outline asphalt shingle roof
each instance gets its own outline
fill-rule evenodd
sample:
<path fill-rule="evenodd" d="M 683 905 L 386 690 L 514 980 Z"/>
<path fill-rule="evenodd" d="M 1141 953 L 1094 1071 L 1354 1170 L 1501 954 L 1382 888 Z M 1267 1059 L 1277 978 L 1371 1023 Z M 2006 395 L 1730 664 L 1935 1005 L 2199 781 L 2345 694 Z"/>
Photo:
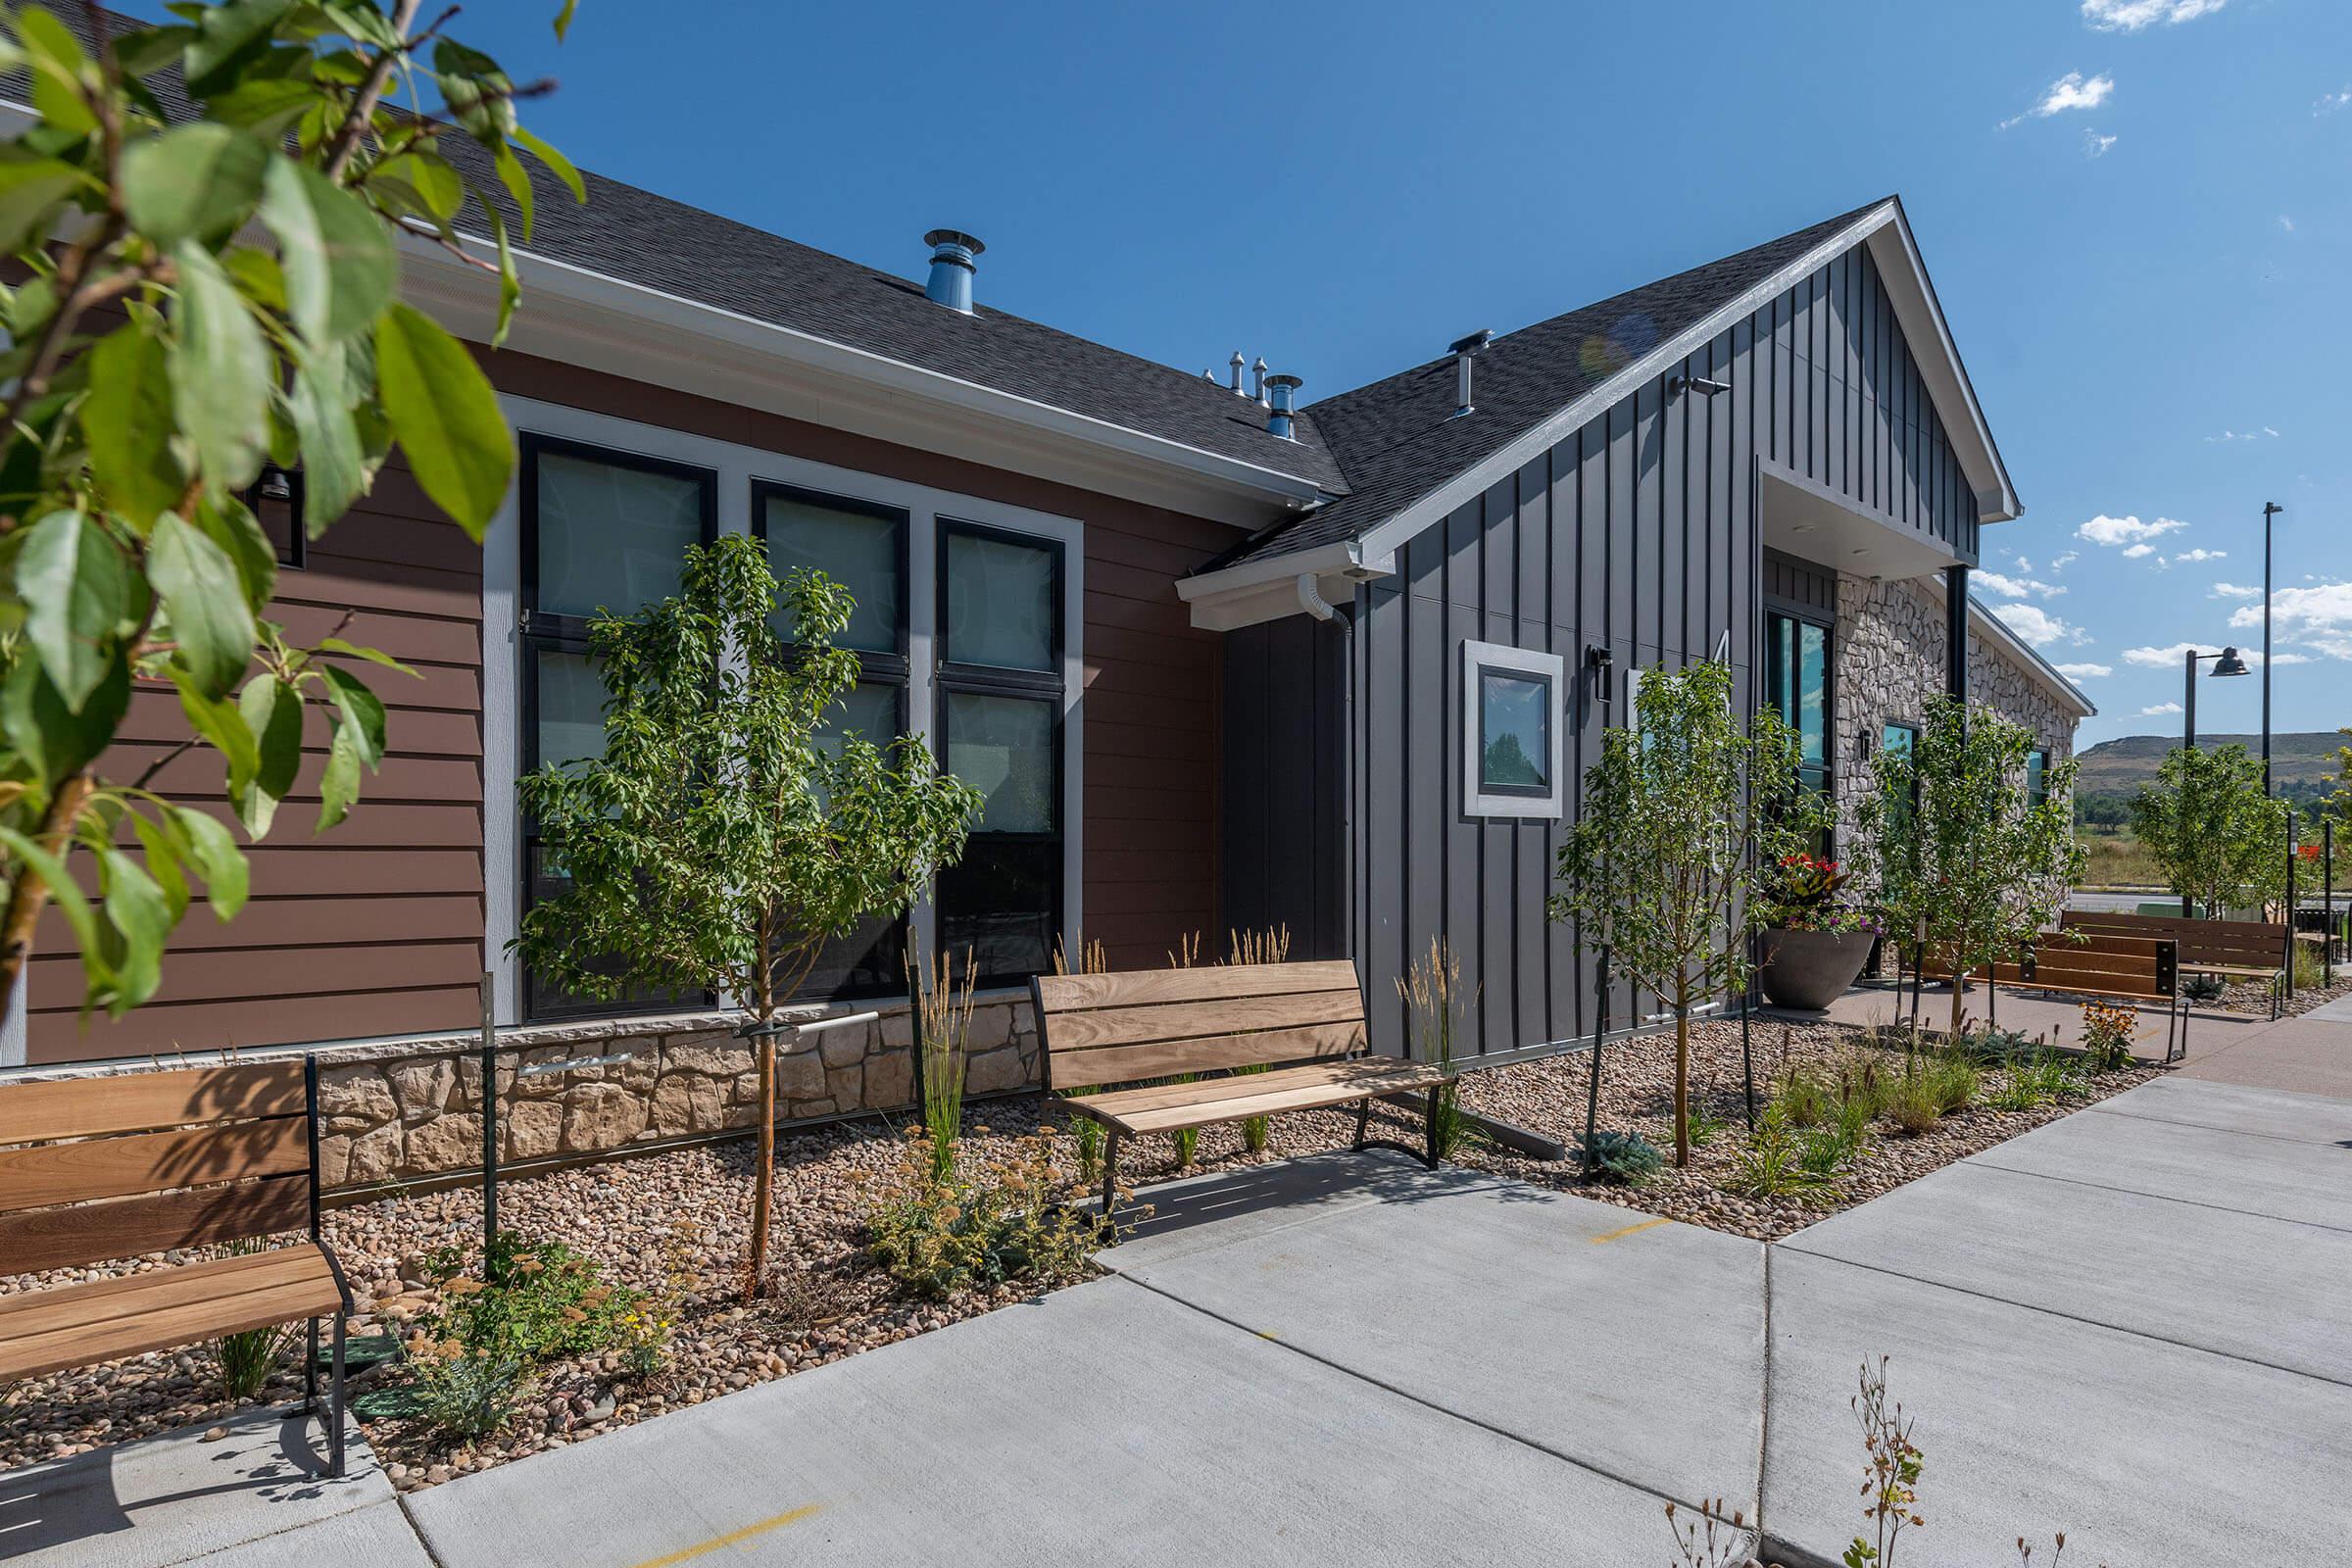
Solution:
<path fill-rule="evenodd" d="M 1791 261 L 1879 207 L 1883 200 L 1713 262 L 1497 337 L 1475 355 L 1473 415 L 1456 418 L 1456 372 L 1450 355 L 1309 406 L 1305 412 L 1345 474 L 1348 493 L 1284 527 L 1238 546 L 1204 571 L 1356 538 L 1521 436 L 1652 348 L 1699 321 Z"/>

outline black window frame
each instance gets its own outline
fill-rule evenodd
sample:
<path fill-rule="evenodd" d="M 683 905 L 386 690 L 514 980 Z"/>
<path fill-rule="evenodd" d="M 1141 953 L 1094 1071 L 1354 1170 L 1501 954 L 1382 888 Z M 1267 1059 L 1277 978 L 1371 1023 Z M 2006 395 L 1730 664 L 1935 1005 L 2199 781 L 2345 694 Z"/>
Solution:
<path fill-rule="evenodd" d="M 1067 906 L 1067 836 L 1070 829 L 1066 772 L 1067 547 L 1059 537 L 935 514 L 932 704 L 936 753 L 943 768 L 949 767 L 953 745 L 949 697 L 956 693 L 1036 701 L 1048 704 L 1052 716 L 1052 833 L 995 832 L 976 826 L 968 837 L 973 841 L 993 840 L 1009 845 L 1051 844 L 1055 851 L 1049 923 L 1041 966 L 1050 961 L 1051 942 L 1064 930 Z M 949 556 L 952 539 L 958 536 L 992 540 L 1048 552 L 1053 562 L 1051 669 L 1035 670 L 957 661 L 952 657 Z M 1032 972 L 982 971 L 976 983 L 987 988 L 1026 981 Z M 933 903 L 942 950 L 948 948 L 946 902 L 935 879 Z"/>
<path fill-rule="evenodd" d="M 2048 777 L 2050 762 L 2050 750 L 2046 747 L 2037 747 L 2029 750 L 2025 773 L 2025 799 L 2029 808 L 2036 808 L 2048 800 Z"/>
<path fill-rule="evenodd" d="M 806 485 L 756 477 L 750 482 L 750 533 L 765 547 L 768 542 L 767 501 L 778 498 L 877 518 L 895 524 L 899 594 L 893 652 L 847 649 L 859 660 L 859 685 L 891 686 L 895 697 L 895 738 L 910 734 L 912 657 L 912 516 L 908 509 Z M 822 958 L 789 1000 L 798 1002 L 865 1000 L 906 995 L 906 983 L 904 973 L 886 974 L 866 984 L 822 985 L 818 978 L 824 964 Z M 896 923 L 895 935 L 902 959 L 908 951 L 908 919 L 903 915 Z M 788 657 L 798 649 L 788 642 Z"/>
<path fill-rule="evenodd" d="M 1823 633 L 1823 678 L 1821 762 L 1799 764 L 1800 782 L 1834 800 L 1838 781 L 1836 746 L 1838 700 L 1836 626 L 1832 618 L 1784 603 L 1768 604 L 1765 614 L 1765 683 L 1771 705 L 1780 710 L 1783 720 L 1801 735 L 1800 692 L 1796 686 L 1799 665 L 1792 643 L 1788 673 L 1789 704 L 1780 703 L 1782 681 L 1775 678 L 1779 651 L 1774 622 L 1781 621 L 1816 627 Z M 1819 773 L 1818 782 L 1805 776 Z"/>
<path fill-rule="evenodd" d="M 1479 796 L 1549 801 L 1559 796 L 1559 780 L 1548 777 L 1552 764 L 1553 727 L 1558 721 L 1558 693 L 1551 673 L 1473 658 L 1479 701 L 1476 719 L 1478 751 L 1477 775 Z M 1548 774 L 1544 783 L 1532 785 L 1497 784 L 1487 777 L 1484 767 L 1488 739 L 1485 682 L 1490 675 L 1540 685 L 1544 691 L 1544 755 L 1532 760 Z"/>
<path fill-rule="evenodd" d="M 518 598 L 517 675 L 520 772 L 526 775 L 540 767 L 538 657 L 542 652 L 586 655 L 590 617 L 536 610 L 539 582 L 539 458 L 554 455 L 698 481 L 701 485 L 701 544 L 707 548 L 717 541 L 718 471 L 709 466 L 524 430 L 518 433 Z M 645 998 L 625 998 L 612 1002 L 547 1002 L 527 963 L 518 959 L 521 1013 L 526 1022 L 627 1016 L 713 999 L 709 993 L 652 1004 Z M 518 915 L 535 905 L 534 855 L 542 846 L 535 823 L 525 815 L 518 821 L 516 880 Z"/>

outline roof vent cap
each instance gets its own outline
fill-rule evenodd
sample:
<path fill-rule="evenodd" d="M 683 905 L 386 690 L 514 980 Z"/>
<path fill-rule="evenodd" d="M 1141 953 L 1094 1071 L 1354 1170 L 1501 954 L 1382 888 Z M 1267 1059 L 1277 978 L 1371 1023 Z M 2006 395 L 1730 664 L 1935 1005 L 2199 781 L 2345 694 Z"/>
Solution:
<path fill-rule="evenodd" d="M 1474 355 L 1492 341 L 1494 334 L 1491 329 L 1480 329 L 1449 344 L 1448 351 L 1455 358 L 1457 386 L 1457 407 L 1452 416 L 1457 417 L 1474 413 L 1472 359 Z"/>
<path fill-rule="evenodd" d="M 1270 408 L 1267 425 L 1268 432 L 1279 439 L 1295 440 L 1294 394 L 1302 383 L 1301 378 L 1296 375 L 1284 373 L 1265 377 L 1264 386 Z"/>
<path fill-rule="evenodd" d="M 933 247 L 930 270 L 924 292 L 929 300 L 969 316 L 973 310 L 973 283 L 977 259 L 986 248 L 978 238 L 956 230 L 938 228 L 924 234 L 924 243 Z"/>

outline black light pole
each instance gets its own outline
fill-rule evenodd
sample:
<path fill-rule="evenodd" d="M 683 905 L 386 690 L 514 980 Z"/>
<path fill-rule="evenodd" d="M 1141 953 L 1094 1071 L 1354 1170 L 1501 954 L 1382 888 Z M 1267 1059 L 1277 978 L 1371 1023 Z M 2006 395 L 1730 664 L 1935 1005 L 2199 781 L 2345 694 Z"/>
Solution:
<path fill-rule="evenodd" d="M 2264 506 L 2265 537 L 2262 693 L 2261 714 L 2263 774 L 2266 796 L 2272 793 L 2271 667 L 2272 663 L 2272 520 L 2285 509 L 2276 503 L 2266 502 Z"/>
<path fill-rule="evenodd" d="M 2214 678 L 2224 678 L 2245 675 L 2247 668 L 2234 647 L 2227 647 L 2217 654 L 2200 653 L 2191 646 L 2184 650 L 2183 750 L 2196 750 L 2196 686 L 2197 664 L 2200 660 L 2215 660 Z M 2183 918 L 2193 918 L 2194 912 L 2190 897 L 2183 892 L 2181 911 Z"/>

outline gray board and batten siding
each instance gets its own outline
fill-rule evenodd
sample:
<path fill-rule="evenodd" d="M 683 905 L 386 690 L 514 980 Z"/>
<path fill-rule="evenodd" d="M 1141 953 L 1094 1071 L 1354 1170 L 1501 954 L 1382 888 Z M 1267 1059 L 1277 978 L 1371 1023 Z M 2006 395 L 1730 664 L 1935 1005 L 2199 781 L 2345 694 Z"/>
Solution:
<path fill-rule="evenodd" d="M 1973 563 L 1978 549 L 1976 501 L 1866 250 L 1856 247 L 1738 322 L 1674 369 L 1731 387 L 1713 397 L 1651 380 L 1408 543 L 1391 576 L 1359 586 L 1352 611 L 1348 794 L 1319 808 L 1351 820 L 1350 945 L 1363 972 L 1375 1049 L 1400 1054 L 1408 1045 L 1396 979 L 1437 934 L 1447 939 L 1463 970 L 1463 1054 L 1529 1052 L 1589 1038 L 1596 1023 L 1594 955 L 1544 912 L 1563 828 L 1581 808 L 1582 773 L 1597 757 L 1603 723 L 1622 723 L 1627 670 L 1708 658 L 1728 636 L 1739 704 L 1745 710 L 1760 647 L 1764 578 L 1757 473 L 1764 464 L 1794 472 L 1898 528 L 1935 539 L 1950 557 Z M 1471 639 L 1559 654 L 1566 663 L 1566 814 L 1561 820 L 1473 817 L 1462 809 L 1460 649 Z M 1658 1005 L 1620 985 L 1609 1005 L 1612 1031 Z M 1309 732 L 1311 708 L 1254 731 L 1274 743 Z M 1614 662 L 1605 684 L 1585 668 L 1587 645 L 1606 646 Z M 1819 584 L 1819 572 L 1783 572 L 1776 583 L 1794 597 Z M 1244 750 L 1251 738 L 1228 725 L 1229 745 Z M 1246 756 L 1227 759 L 1228 774 L 1251 764 Z"/>

